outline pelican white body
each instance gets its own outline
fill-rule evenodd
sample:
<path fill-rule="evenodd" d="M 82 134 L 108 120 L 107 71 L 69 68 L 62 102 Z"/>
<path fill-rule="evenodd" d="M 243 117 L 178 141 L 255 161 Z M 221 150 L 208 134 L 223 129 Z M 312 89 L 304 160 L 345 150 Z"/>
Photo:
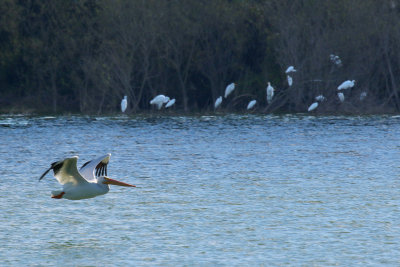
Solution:
<path fill-rule="evenodd" d="M 88 183 L 78 186 L 72 186 L 68 184 L 63 185 L 63 190 L 59 191 L 52 191 L 52 195 L 55 196 L 60 195 L 63 191 L 64 193 L 61 197 L 66 199 L 73 200 L 78 200 L 91 198 L 108 193 L 110 188 L 109 189 L 109 185 L 105 184 L 97 183 Z"/>

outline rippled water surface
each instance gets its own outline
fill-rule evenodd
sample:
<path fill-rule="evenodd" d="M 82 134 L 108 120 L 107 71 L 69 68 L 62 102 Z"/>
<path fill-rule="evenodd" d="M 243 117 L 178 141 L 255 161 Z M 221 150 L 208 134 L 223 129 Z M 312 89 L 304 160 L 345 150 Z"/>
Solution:
<path fill-rule="evenodd" d="M 349 117 L 275 116 L 245 115 L 178 117 L 31 117 L 2 115 L 0 122 L 0 266 L 7 266 L 134 266 L 249 265 L 361 266 L 370 265 L 400 266 L 400 118 L 395 116 Z M 39 183 L 38 178 L 52 161 L 79 154 L 79 165 L 95 157 L 109 152 L 113 154 L 107 171 L 111 177 L 137 185 L 137 188 L 112 187 L 108 194 L 92 199 L 77 201 L 50 199 L 50 191 L 62 188 L 50 173 Z"/>

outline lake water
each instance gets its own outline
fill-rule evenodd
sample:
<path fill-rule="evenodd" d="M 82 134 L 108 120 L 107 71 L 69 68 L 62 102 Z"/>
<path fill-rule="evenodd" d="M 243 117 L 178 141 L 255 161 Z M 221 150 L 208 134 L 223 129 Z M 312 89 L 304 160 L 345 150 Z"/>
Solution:
<path fill-rule="evenodd" d="M 127 117 L 83 117 L 75 116 L 53 117 L 3 116 L 0 121 L 0 266 L 155 266 L 244 266 L 302 265 L 307 266 L 356 266 L 377 265 L 400 266 L 400 116 L 337 117 L 240 115 L 176 117 L 165 116 Z M 79 154 L 78 165 L 108 152 L 113 154 L 108 169 L 109 177 L 137 185 L 137 189 L 112 186 L 108 194 L 91 199 L 77 201 L 50 199 L 51 191 L 61 188 L 50 172 L 40 183 L 38 179 L 51 162 Z"/>

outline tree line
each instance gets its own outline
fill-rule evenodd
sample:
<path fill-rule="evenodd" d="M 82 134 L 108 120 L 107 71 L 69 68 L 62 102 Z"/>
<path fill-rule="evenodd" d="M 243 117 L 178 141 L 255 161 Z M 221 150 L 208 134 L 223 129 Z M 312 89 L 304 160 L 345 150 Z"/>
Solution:
<path fill-rule="evenodd" d="M 398 112 L 400 108 L 400 4 L 398 0 L 326 0 L 117 0 L 2 0 L 0 6 L 0 112 L 75 112 L 91 114 L 118 112 L 120 102 L 124 95 L 128 96 L 128 113 L 144 112 L 151 109 L 150 100 L 160 93 L 176 99 L 175 109 L 184 112 L 205 112 L 213 110 L 215 100 L 224 93 L 225 87 L 232 82 L 236 83 L 235 91 L 222 103 L 222 110 L 243 111 L 250 100 L 257 99 L 256 109 L 260 112 L 305 112 L 318 94 L 327 98 L 315 111 L 322 113 L 367 113 Z M 345 91 L 345 101 L 341 102 L 337 96 L 337 86 L 346 80 L 355 80 L 355 87 Z M 276 91 L 272 103 L 266 101 L 267 82 L 271 82 Z M 285 71 L 291 64 L 298 70 L 292 74 L 294 85 L 288 86 Z M 332 61 L 331 55 L 339 56 L 341 65 Z M 360 99 L 362 93 L 366 94 L 366 98 Z"/>

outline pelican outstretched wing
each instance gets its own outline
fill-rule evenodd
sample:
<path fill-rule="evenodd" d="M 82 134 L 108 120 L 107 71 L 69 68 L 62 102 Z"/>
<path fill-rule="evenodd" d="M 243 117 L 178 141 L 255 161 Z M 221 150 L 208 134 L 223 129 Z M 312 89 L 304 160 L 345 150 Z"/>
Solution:
<path fill-rule="evenodd" d="M 54 177 L 58 180 L 59 183 L 63 185 L 69 183 L 73 184 L 74 185 L 85 183 L 87 183 L 87 181 L 78 171 L 77 166 L 77 162 L 78 156 L 73 156 L 75 157 L 64 159 L 64 160 L 52 163 L 50 168 L 49 169 L 45 171 L 39 179 L 39 181 L 52 169 L 54 173 Z"/>
<path fill-rule="evenodd" d="M 110 153 L 107 154 L 87 162 L 83 164 L 79 171 L 80 173 L 87 181 L 92 182 L 97 180 L 97 177 L 103 176 L 107 176 L 107 166 L 109 162 L 111 155 Z"/>

